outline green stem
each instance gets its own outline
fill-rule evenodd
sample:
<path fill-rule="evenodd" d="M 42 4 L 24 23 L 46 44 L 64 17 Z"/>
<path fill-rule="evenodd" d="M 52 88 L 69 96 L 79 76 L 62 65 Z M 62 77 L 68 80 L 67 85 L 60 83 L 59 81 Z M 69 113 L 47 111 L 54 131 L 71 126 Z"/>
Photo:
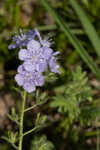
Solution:
<path fill-rule="evenodd" d="M 37 125 L 37 126 L 28 131 L 23 134 L 23 136 L 25 136 L 37 130 L 38 128 L 39 130 L 45 127 L 47 126 L 45 125 Z"/>
<path fill-rule="evenodd" d="M 35 127 L 32 129 L 24 133 L 23 136 L 30 134 L 30 133 L 35 131 L 36 130 L 40 128 L 40 126 L 36 126 L 38 127 Z"/>
<path fill-rule="evenodd" d="M 43 102 L 41 102 L 30 107 L 24 110 L 24 112 L 30 111 L 31 110 L 38 106 L 39 106 L 45 103 L 47 100 Z"/>
<path fill-rule="evenodd" d="M 39 105 L 37 104 L 34 105 L 24 110 L 24 112 L 26 112 L 32 109 L 33 109 Z"/>
<path fill-rule="evenodd" d="M 22 146 L 23 138 L 23 125 L 24 111 L 25 104 L 26 96 L 26 91 L 24 91 L 24 93 L 22 103 L 20 115 L 20 119 L 19 132 L 19 146 L 18 150 L 22 150 Z"/>

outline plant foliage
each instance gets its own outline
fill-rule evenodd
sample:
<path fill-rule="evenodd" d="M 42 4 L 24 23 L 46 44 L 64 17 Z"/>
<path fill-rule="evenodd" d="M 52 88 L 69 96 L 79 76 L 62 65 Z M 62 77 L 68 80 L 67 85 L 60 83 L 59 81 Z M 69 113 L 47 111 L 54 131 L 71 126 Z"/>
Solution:
<path fill-rule="evenodd" d="M 52 142 L 47 140 L 47 137 L 44 135 L 40 136 L 39 138 L 39 136 L 35 136 L 33 140 L 32 141 L 30 150 L 55 150 L 54 146 Z"/>
<path fill-rule="evenodd" d="M 58 111 L 67 115 L 67 116 L 70 120 L 72 122 L 73 120 L 77 120 L 81 112 L 81 108 L 83 107 L 85 103 L 90 103 L 92 100 L 92 90 L 90 86 L 88 84 L 88 78 L 86 76 L 86 72 L 82 72 L 82 71 L 81 67 L 77 67 L 76 71 L 74 72 L 72 72 L 73 77 L 72 81 L 68 84 L 66 86 L 62 94 L 59 94 L 55 96 L 54 96 L 53 100 L 54 99 L 51 103 L 51 107 L 55 107 L 58 108 Z"/>

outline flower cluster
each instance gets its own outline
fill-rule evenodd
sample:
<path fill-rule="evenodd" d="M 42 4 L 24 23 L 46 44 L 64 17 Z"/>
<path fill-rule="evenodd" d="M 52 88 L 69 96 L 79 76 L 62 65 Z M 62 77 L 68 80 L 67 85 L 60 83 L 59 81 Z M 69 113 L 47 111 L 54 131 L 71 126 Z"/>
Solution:
<path fill-rule="evenodd" d="M 53 49 L 50 48 L 51 44 L 49 40 L 47 39 L 42 39 L 40 35 L 40 34 L 36 28 L 34 31 L 31 30 L 25 34 L 21 33 L 22 34 L 14 37 L 13 38 L 14 44 L 12 44 L 8 47 L 11 49 L 12 47 L 12 49 L 16 48 L 20 48 L 20 50 L 18 54 L 19 59 L 24 62 L 23 63 L 23 64 L 18 67 L 18 73 L 15 77 L 15 79 L 19 86 L 22 86 L 26 91 L 30 93 L 36 90 L 36 86 L 43 86 L 45 79 L 45 77 L 41 74 L 45 71 L 48 66 L 50 70 L 55 73 L 59 73 L 59 66 L 56 62 L 56 58 L 55 56 L 60 53 L 58 52 L 54 52 Z M 36 35 L 38 38 L 38 40 L 35 39 Z"/>
<path fill-rule="evenodd" d="M 22 48 L 20 47 L 26 46 L 29 41 L 33 39 L 34 39 L 35 35 L 35 32 L 31 30 L 30 29 L 27 33 L 23 33 L 23 32 L 21 29 L 19 34 L 21 35 L 15 35 L 13 38 L 13 40 L 14 44 L 10 44 L 8 48 L 9 49 Z"/>

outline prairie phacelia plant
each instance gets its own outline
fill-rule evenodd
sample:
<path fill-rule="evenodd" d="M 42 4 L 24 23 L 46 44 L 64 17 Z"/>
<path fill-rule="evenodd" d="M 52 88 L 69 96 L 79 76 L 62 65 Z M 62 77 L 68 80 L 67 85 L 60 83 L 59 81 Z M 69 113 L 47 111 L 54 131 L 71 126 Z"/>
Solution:
<path fill-rule="evenodd" d="M 37 114 L 36 122 L 34 127 L 30 130 L 24 133 L 23 134 L 24 122 L 24 113 L 34 108 L 38 105 L 44 104 L 45 100 L 46 102 L 45 97 L 43 101 L 39 97 L 42 95 L 38 94 L 38 101 L 37 99 L 36 102 L 33 106 L 26 108 L 25 106 L 27 93 L 30 93 L 35 92 L 37 96 L 36 86 L 43 86 L 45 82 L 46 74 L 45 75 L 46 70 L 48 70 L 54 73 L 59 73 L 59 66 L 56 62 L 56 56 L 60 53 L 58 52 L 54 52 L 52 48 L 50 48 L 51 44 L 49 40 L 47 39 L 42 39 L 37 29 L 33 30 L 35 31 L 30 30 L 24 34 L 22 30 L 20 30 L 20 35 L 15 35 L 13 38 L 13 44 L 9 45 L 9 47 L 7 47 L 11 50 L 16 48 L 19 49 L 18 56 L 19 60 L 23 61 L 22 62 L 22 63 L 19 67 L 18 65 L 17 73 L 15 76 L 15 80 L 19 86 L 21 86 L 24 90 L 24 92 L 23 92 L 19 90 L 22 96 L 22 101 L 19 116 L 14 109 L 11 111 L 11 115 L 8 115 L 11 120 L 15 122 L 18 126 L 19 132 L 13 133 L 14 132 L 9 132 L 8 137 L 3 137 L 3 139 L 9 142 L 14 148 L 18 150 L 22 150 L 23 141 L 23 137 L 28 134 L 36 130 L 37 129 L 43 128 L 45 124 L 46 116 L 40 117 L 40 113 Z"/>

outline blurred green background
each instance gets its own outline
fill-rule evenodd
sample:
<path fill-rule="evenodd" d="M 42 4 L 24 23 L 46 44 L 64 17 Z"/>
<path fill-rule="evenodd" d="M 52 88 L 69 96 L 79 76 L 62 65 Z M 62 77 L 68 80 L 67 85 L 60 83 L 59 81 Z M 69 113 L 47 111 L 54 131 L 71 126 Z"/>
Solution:
<path fill-rule="evenodd" d="M 13 88 L 14 86 L 17 87 L 14 78 L 19 62 L 17 54 L 18 54 L 18 50 L 8 50 L 8 45 L 11 43 L 12 39 L 11 39 L 15 32 L 18 32 L 20 28 L 26 31 L 29 29 L 37 28 L 40 32 L 43 37 L 47 35 L 51 36 L 54 43 L 52 47 L 55 51 L 59 51 L 60 53 L 58 60 L 60 67 L 61 73 L 54 82 L 48 82 L 40 91 L 41 94 L 47 92 L 49 97 L 49 102 L 42 106 L 27 114 L 25 118 L 25 128 L 27 129 L 31 127 L 37 112 L 41 111 L 41 115 L 47 115 L 50 125 L 34 134 L 25 138 L 24 143 L 24 149 L 36 150 L 40 150 L 36 145 L 41 145 L 40 138 L 41 136 L 42 141 L 47 143 L 47 147 L 41 150 L 51 150 L 55 149 L 60 150 L 69 150 L 73 149 L 82 150 L 91 148 L 91 150 L 100 150 L 99 144 L 100 140 L 99 136 L 100 132 L 100 124 L 99 120 L 100 110 L 99 111 L 100 103 L 100 46 L 100 0 L 77 0 L 75 3 L 75 0 L 8 0 L 0 0 L 0 136 L 7 133 L 7 131 L 12 129 L 17 130 L 14 123 L 13 123 L 8 119 L 7 114 L 13 106 L 17 106 L 18 110 L 20 103 L 20 97 Z M 51 106 L 58 107 L 64 106 L 59 101 L 63 101 L 62 96 L 68 85 L 74 85 L 74 79 L 80 83 L 86 77 L 81 72 L 87 71 L 88 83 L 83 83 L 87 89 L 82 88 L 81 90 L 85 91 L 85 95 L 88 93 L 88 89 L 85 84 L 89 85 L 92 89 L 92 96 L 88 95 L 85 99 L 86 100 L 88 96 L 92 97 L 92 102 L 84 102 L 80 103 L 76 106 L 75 102 L 75 111 L 73 107 L 74 104 L 67 103 L 66 107 L 71 108 L 59 112 L 57 108 L 54 108 Z M 4 140 L 0 139 L 0 150 L 9 150 L 14 149 L 9 145 Z M 82 70 L 79 69 L 76 75 L 81 78 L 76 80 L 72 73 L 80 64 Z M 26 103 L 29 105 L 34 102 L 32 96 L 29 96 L 29 102 Z M 55 95 L 58 105 L 50 103 L 54 98 Z M 84 106 L 90 110 L 81 109 L 81 105 Z M 73 90 L 70 90 L 69 94 L 73 93 Z M 73 88 L 78 88 L 79 84 Z M 80 113 L 78 112 L 78 108 L 82 112 Z M 66 100 L 68 95 L 67 94 L 65 98 Z M 84 116 L 84 112 L 86 113 Z"/>

